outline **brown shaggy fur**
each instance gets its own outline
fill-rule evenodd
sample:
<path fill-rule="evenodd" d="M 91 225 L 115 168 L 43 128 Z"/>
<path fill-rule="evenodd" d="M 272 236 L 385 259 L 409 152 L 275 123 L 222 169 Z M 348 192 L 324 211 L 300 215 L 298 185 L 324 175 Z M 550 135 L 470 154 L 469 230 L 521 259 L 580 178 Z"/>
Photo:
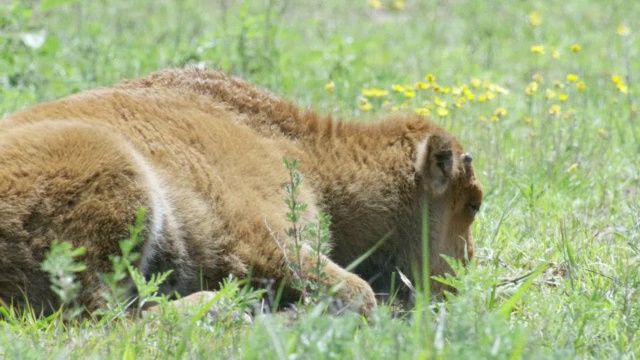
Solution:
<path fill-rule="evenodd" d="M 390 275 L 397 267 L 409 276 L 421 261 L 420 227 L 424 203 L 428 204 L 431 275 L 451 271 L 439 254 L 464 260 L 474 253 L 469 229 L 483 196 L 480 185 L 458 142 L 441 128 L 415 115 L 393 115 L 376 124 L 335 122 L 310 111 L 304 111 L 264 90 L 218 72 L 191 69 L 160 71 L 149 76 L 110 87 L 93 90 L 14 113 L 0 124 L 0 300 L 20 304 L 26 296 L 36 309 L 49 311 L 58 305 L 40 265 L 52 241 L 63 240 L 88 248 L 83 260 L 89 269 L 79 276 L 84 287 L 79 301 L 90 311 L 102 305 L 100 273 L 111 271 L 109 256 L 119 254 L 118 242 L 126 238 L 139 206 L 147 209 L 146 237 L 138 267 L 146 275 L 170 269 L 175 270 L 161 291 L 184 295 L 214 287 L 229 274 L 286 281 L 290 278 L 283 251 L 275 241 L 288 242 L 283 230 L 288 227 L 283 187 L 289 180 L 282 158 L 299 159 L 303 182 L 299 200 L 308 204 L 308 219 L 321 210 L 331 215 L 332 253 L 325 266 L 328 283 L 342 283 L 337 296 L 365 315 L 376 306 L 375 292 L 388 292 Z M 351 273 L 343 269 L 387 234 L 391 234 L 385 244 Z M 307 248 L 302 248 L 306 265 L 315 264 Z M 444 290 L 437 282 L 431 282 L 435 293 Z"/>

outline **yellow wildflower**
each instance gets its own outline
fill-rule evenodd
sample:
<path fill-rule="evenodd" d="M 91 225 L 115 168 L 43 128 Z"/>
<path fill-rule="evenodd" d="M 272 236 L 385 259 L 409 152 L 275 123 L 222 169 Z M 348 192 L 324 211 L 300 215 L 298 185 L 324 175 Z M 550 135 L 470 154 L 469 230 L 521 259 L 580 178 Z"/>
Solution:
<path fill-rule="evenodd" d="M 498 119 L 501 118 L 505 117 L 507 114 L 507 110 L 503 107 L 498 107 L 494 112 L 494 116 L 498 118 Z"/>
<path fill-rule="evenodd" d="M 564 88 L 565 85 L 564 84 L 561 80 L 555 80 L 554 82 L 554 86 L 557 88 L 561 89 Z"/>
<path fill-rule="evenodd" d="M 531 25 L 535 27 L 540 25 L 541 23 L 541 19 L 538 13 L 534 11 L 533 11 L 528 14 L 529 22 Z"/>
<path fill-rule="evenodd" d="M 443 87 L 440 89 L 443 94 L 446 94 L 450 92 L 451 90 L 451 88 L 449 87 Z"/>
<path fill-rule="evenodd" d="M 566 77 L 569 82 L 575 82 L 580 78 L 577 75 L 573 74 L 568 74 Z"/>
<path fill-rule="evenodd" d="M 578 164 L 575 163 L 571 165 L 567 170 L 567 172 L 572 174 L 577 172 L 578 170 Z"/>
<path fill-rule="evenodd" d="M 454 86 L 451 91 L 452 94 L 456 96 L 458 96 L 462 94 L 463 88 L 464 87 L 460 87 Z"/>
<path fill-rule="evenodd" d="M 418 115 L 421 116 L 426 117 L 430 116 L 431 113 L 429 109 L 425 108 L 417 108 L 413 111 Z"/>
<path fill-rule="evenodd" d="M 607 134 L 606 130 L 602 128 L 598 129 L 598 135 L 602 136 L 606 136 Z"/>
<path fill-rule="evenodd" d="M 576 84 L 576 87 L 579 92 L 580 91 L 584 91 L 586 88 L 586 84 L 582 81 L 581 81 Z"/>
<path fill-rule="evenodd" d="M 550 89 L 546 89 L 545 95 L 546 99 L 550 100 L 554 98 L 556 95 L 555 91 L 554 91 Z"/>
<path fill-rule="evenodd" d="M 538 89 L 538 83 L 539 82 L 533 81 L 529 83 L 525 89 L 525 94 L 529 96 L 533 95 Z"/>
<path fill-rule="evenodd" d="M 558 99 L 563 102 L 567 100 L 568 99 L 568 95 L 563 93 L 562 93 L 558 95 Z"/>
<path fill-rule="evenodd" d="M 415 96 L 415 92 L 413 91 L 405 91 L 404 94 L 405 97 L 410 98 L 416 97 Z"/>
<path fill-rule="evenodd" d="M 479 119 L 481 122 L 485 122 L 488 121 L 488 117 L 484 115 L 481 115 L 479 118 Z"/>
<path fill-rule="evenodd" d="M 507 95 L 509 94 L 509 90 L 505 88 L 498 85 L 494 85 L 494 90 L 498 93 L 503 95 Z"/>
<path fill-rule="evenodd" d="M 617 87 L 621 93 L 626 94 L 628 94 L 628 86 L 626 84 L 622 83 L 621 83 L 617 85 Z"/>
<path fill-rule="evenodd" d="M 622 83 L 623 83 L 623 80 L 621 76 L 617 75 L 612 75 L 612 82 L 617 85 L 617 84 Z"/>
<path fill-rule="evenodd" d="M 549 110 L 549 114 L 553 116 L 557 116 L 561 114 L 561 110 L 562 110 L 560 105 L 556 104 L 555 104 L 551 106 Z"/>
<path fill-rule="evenodd" d="M 542 83 L 543 82 L 543 78 L 541 74 L 537 73 L 532 76 L 532 80 L 538 83 Z"/>
<path fill-rule="evenodd" d="M 487 95 L 485 94 L 480 94 L 478 97 L 477 101 L 481 103 L 483 103 L 487 101 Z"/>
<path fill-rule="evenodd" d="M 429 88 L 429 84 L 422 82 L 417 82 L 415 85 L 416 88 L 419 89 L 427 89 Z"/>
<path fill-rule="evenodd" d="M 388 91 L 386 90 L 375 88 L 371 88 L 373 89 L 362 89 L 362 95 L 368 98 L 377 97 L 383 97 L 388 95 Z"/>
<path fill-rule="evenodd" d="M 331 81 L 326 84 L 325 84 L 324 88 L 327 93 L 332 94 L 335 88 L 335 82 L 333 81 Z"/>
<path fill-rule="evenodd" d="M 360 104 L 360 108 L 361 110 L 366 112 L 371 110 L 372 108 L 372 104 L 368 102 L 363 102 Z"/>
<path fill-rule="evenodd" d="M 479 79 L 475 78 L 471 80 L 471 86 L 474 88 L 478 88 L 482 83 L 483 82 Z"/>
<path fill-rule="evenodd" d="M 466 94 L 466 98 L 470 101 L 473 101 L 475 99 L 475 95 L 471 92 L 469 92 Z"/>
<path fill-rule="evenodd" d="M 381 1 L 379 0 L 370 0 L 369 2 L 369 6 L 372 8 L 377 10 L 382 8 L 383 5 Z"/>
<path fill-rule="evenodd" d="M 628 36 L 630 33 L 631 32 L 629 28 L 624 24 L 619 24 L 617 28 L 617 31 L 618 35 L 623 36 Z"/>
<path fill-rule="evenodd" d="M 432 84 L 432 90 L 435 92 L 440 92 L 442 88 L 437 84 Z"/>
<path fill-rule="evenodd" d="M 438 97 L 436 96 L 433 101 L 436 106 L 442 107 L 446 107 L 447 105 L 447 103 Z"/>
<path fill-rule="evenodd" d="M 437 111 L 438 116 L 443 117 L 445 117 L 449 115 L 449 113 L 448 109 L 443 107 L 439 107 Z"/>
<path fill-rule="evenodd" d="M 493 100 L 496 96 L 496 94 L 492 91 L 487 91 L 485 94 L 487 98 L 487 100 Z"/>
<path fill-rule="evenodd" d="M 553 59 L 557 59 L 556 60 L 560 58 L 560 53 L 557 49 L 553 49 L 552 51 L 552 55 L 551 55 Z"/>
<path fill-rule="evenodd" d="M 530 47 L 530 51 L 534 54 L 539 54 L 541 55 L 545 53 L 544 49 L 544 45 L 534 45 Z"/>
<path fill-rule="evenodd" d="M 435 76 L 429 73 L 425 76 L 425 80 L 426 80 L 430 83 L 434 83 L 435 81 Z"/>
<path fill-rule="evenodd" d="M 573 44 L 570 49 L 573 53 L 577 53 L 580 52 L 581 49 L 581 45 L 577 44 Z"/>
<path fill-rule="evenodd" d="M 463 95 L 468 97 L 469 94 L 473 94 L 472 92 L 467 85 L 465 85 L 462 87 L 462 91 Z"/>
<path fill-rule="evenodd" d="M 400 85 L 394 84 L 393 86 L 392 84 L 392 89 L 397 92 L 405 92 L 405 88 L 404 87 Z"/>
<path fill-rule="evenodd" d="M 455 108 L 460 108 L 464 107 L 465 102 L 466 104 L 466 99 L 463 97 L 461 97 L 457 99 L 454 105 L 457 107 Z"/>
<path fill-rule="evenodd" d="M 612 82 L 615 84 L 619 91 L 623 93 L 623 94 L 627 94 L 628 92 L 628 87 L 621 76 L 617 75 L 613 75 L 612 78 Z"/>
<path fill-rule="evenodd" d="M 392 5 L 394 9 L 401 10 L 405 7 L 405 5 L 404 1 L 398 0 L 394 0 Z"/>

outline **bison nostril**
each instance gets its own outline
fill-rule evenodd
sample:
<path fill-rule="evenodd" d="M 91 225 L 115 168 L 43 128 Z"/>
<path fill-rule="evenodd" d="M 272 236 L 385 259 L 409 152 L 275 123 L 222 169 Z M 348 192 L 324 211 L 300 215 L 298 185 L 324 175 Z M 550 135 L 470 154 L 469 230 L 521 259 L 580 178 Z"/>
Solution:
<path fill-rule="evenodd" d="M 464 162 L 464 163 L 468 164 L 472 162 L 473 158 L 469 153 L 465 153 L 461 156 Z"/>

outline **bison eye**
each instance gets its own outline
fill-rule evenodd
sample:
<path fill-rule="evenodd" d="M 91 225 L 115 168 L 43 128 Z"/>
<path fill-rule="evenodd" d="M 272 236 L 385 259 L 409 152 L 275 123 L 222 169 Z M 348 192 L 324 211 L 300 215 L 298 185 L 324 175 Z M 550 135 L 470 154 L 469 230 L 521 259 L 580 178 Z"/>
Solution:
<path fill-rule="evenodd" d="M 476 214 L 480 209 L 481 204 L 479 203 L 470 203 L 468 206 L 469 211 L 474 214 Z"/>

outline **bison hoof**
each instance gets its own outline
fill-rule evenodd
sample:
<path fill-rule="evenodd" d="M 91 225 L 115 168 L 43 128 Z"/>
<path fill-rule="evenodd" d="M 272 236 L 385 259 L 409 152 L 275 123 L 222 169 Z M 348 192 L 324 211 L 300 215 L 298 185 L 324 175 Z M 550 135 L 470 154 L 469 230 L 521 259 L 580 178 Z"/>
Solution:
<path fill-rule="evenodd" d="M 354 275 L 349 277 L 339 284 L 337 285 L 336 292 L 337 299 L 332 306 L 332 312 L 337 313 L 347 310 L 358 312 L 366 317 L 369 317 L 377 306 L 377 304 L 374 292 L 369 284 L 360 278 Z"/>

